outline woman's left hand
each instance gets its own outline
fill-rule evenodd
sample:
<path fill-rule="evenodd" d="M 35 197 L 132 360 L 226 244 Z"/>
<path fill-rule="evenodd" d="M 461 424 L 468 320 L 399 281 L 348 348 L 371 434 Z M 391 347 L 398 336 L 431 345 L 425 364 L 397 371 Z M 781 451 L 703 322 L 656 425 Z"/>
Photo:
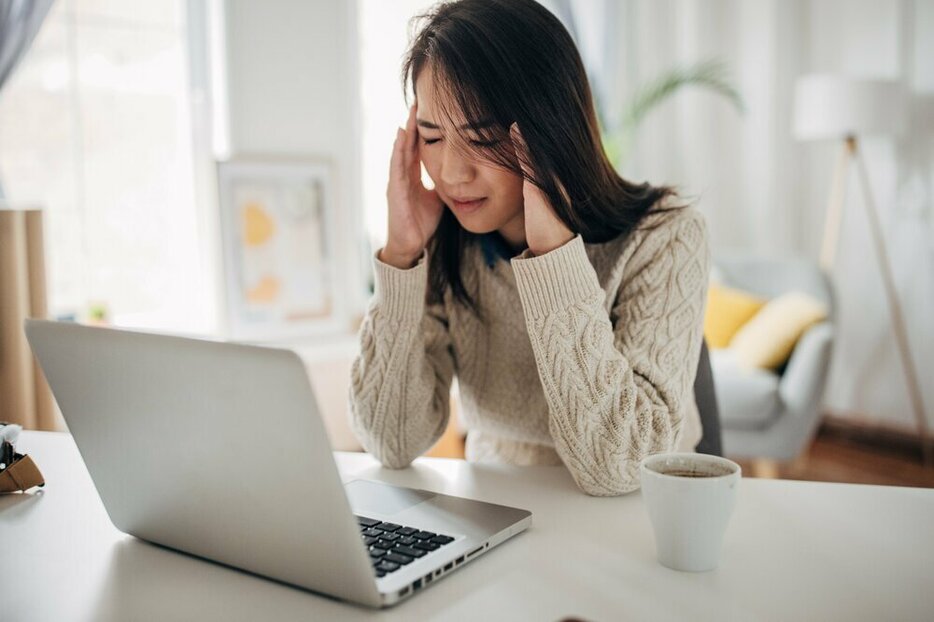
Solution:
<path fill-rule="evenodd" d="M 516 122 L 510 126 L 510 134 L 517 157 L 525 174 L 523 185 L 523 192 L 526 238 L 528 246 L 532 253 L 537 256 L 547 253 L 565 244 L 575 237 L 574 233 L 558 218 L 547 197 L 538 187 L 529 181 L 529 172 L 524 164 L 529 161 L 529 157 L 525 157 L 527 147 Z"/>

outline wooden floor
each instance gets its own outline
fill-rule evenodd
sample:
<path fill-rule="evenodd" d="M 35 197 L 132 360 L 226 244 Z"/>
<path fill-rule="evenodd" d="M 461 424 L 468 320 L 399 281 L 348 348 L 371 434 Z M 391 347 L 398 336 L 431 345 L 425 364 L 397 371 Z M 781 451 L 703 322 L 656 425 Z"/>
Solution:
<path fill-rule="evenodd" d="M 778 465 L 778 477 L 785 479 L 887 485 L 934 488 L 934 467 L 924 467 L 919 450 L 912 451 L 902 448 L 881 446 L 863 441 L 823 427 L 808 451 L 803 457 L 794 463 Z M 754 464 L 747 461 L 738 461 L 743 468 L 744 475 L 755 476 Z"/>

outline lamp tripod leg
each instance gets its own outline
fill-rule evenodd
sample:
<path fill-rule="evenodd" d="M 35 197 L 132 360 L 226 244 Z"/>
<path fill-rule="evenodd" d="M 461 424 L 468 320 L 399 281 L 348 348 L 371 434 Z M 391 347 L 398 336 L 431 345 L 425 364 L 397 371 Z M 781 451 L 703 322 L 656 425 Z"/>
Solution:
<path fill-rule="evenodd" d="M 821 268 L 827 273 L 831 272 L 835 257 L 841 225 L 845 191 L 845 182 L 849 161 L 855 150 L 855 139 L 847 138 L 840 151 L 835 168 L 824 226 L 819 263 Z"/>
<path fill-rule="evenodd" d="M 920 387 L 911 353 L 902 309 L 898 298 L 890 263 L 887 253 L 876 206 L 874 201 L 865 164 L 855 148 L 855 139 L 853 153 L 859 175 L 864 197 L 864 204 L 866 209 L 878 261 L 882 275 L 899 352 L 906 377 L 909 392 L 921 442 L 923 461 L 926 466 L 934 465 L 931 442 L 928 435 L 928 425 Z"/>

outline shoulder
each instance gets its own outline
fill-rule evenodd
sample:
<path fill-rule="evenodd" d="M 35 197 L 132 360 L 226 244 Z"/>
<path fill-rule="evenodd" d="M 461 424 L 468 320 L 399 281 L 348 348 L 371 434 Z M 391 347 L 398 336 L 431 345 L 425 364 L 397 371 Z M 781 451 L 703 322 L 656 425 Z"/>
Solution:
<path fill-rule="evenodd" d="M 636 253 L 653 255 L 667 248 L 689 250 L 706 250 L 708 236 L 706 221 L 702 213 L 692 205 L 682 207 L 662 207 L 649 213 L 637 227 L 632 236 L 632 243 L 636 248 Z"/>
<path fill-rule="evenodd" d="M 596 265 L 601 265 L 610 270 L 619 270 L 629 274 L 639 271 L 648 264 L 660 261 L 683 263 L 692 257 L 705 256 L 708 252 L 708 234 L 706 221 L 702 213 L 692 205 L 681 207 L 671 204 L 661 203 L 648 213 L 633 231 L 602 244 L 588 245 L 588 254 Z"/>

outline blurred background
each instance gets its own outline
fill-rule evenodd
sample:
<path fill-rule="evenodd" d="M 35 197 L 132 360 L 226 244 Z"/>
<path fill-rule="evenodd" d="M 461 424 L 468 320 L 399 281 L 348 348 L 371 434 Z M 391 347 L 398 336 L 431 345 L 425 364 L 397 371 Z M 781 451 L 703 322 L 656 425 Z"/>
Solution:
<path fill-rule="evenodd" d="M 410 18 L 434 3 L 412 0 L 65 0 L 26 2 L 4 1 L 0 8 L 0 213 L 4 214 L 0 272 L 5 338 L 0 419 L 23 421 L 28 427 L 62 429 L 60 414 L 43 409 L 43 388 L 24 358 L 16 319 L 29 315 L 292 347 L 305 356 L 335 448 L 360 449 L 346 426 L 346 390 L 359 322 L 371 292 L 370 257 L 386 238 L 385 192 L 393 133 L 407 115 L 399 74 Z M 757 475 L 934 486 L 929 429 L 934 422 L 934 130 L 934 0 L 542 0 L 572 33 L 587 67 L 608 151 L 621 174 L 633 180 L 676 185 L 707 218 L 716 265 L 705 333 L 709 341 L 726 455 L 745 460 Z M 762 311 L 785 294 L 804 292 L 821 305 L 815 314 L 780 305 L 768 315 Z M 749 365 L 749 346 L 784 334 L 780 355 Z M 434 455 L 462 456 L 462 435 L 455 418 Z"/>

